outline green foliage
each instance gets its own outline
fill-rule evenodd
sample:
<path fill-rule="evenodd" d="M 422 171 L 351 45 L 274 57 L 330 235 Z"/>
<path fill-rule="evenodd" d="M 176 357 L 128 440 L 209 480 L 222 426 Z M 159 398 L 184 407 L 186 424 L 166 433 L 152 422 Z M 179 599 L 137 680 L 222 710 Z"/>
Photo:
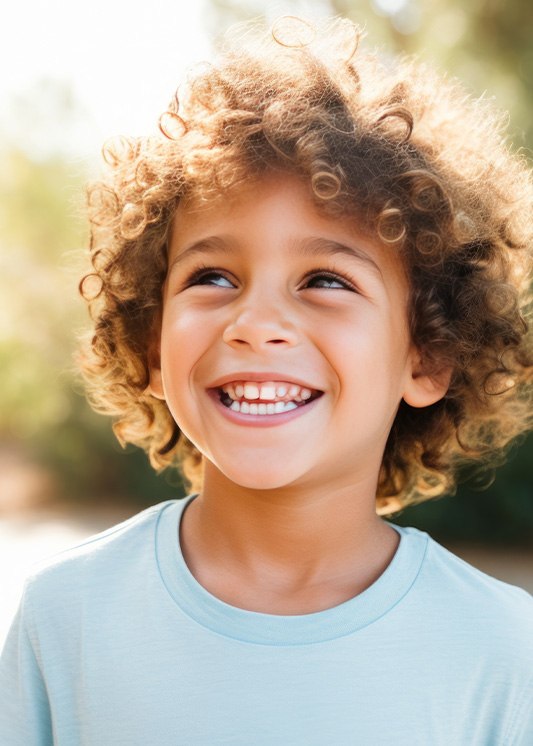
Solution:
<path fill-rule="evenodd" d="M 444 542 L 453 541 L 473 541 L 497 544 L 531 547 L 533 542 L 533 466 L 532 461 L 533 435 L 513 449 L 506 464 L 498 470 L 493 483 L 486 489 L 486 480 L 465 474 L 456 494 L 408 508 L 393 518 L 394 522 L 405 526 L 414 525 L 428 531 L 436 538 Z"/>
<path fill-rule="evenodd" d="M 60 422 L 68 413 L 68 400 L 64 388 L 72 342 L 72 327 L 81 317 L 81 307 L 76 300 L 76 288 L 66 270 L 66 255 L 81 244 L 84 230 L 80 221 L 74 217 L 72 203 L 76 189 L 81 190 L 66 162 L 57 157 L 44 162 L 35 162 L 20 150 L 13 150 L 3 154 L 0 176 L 0 227 L 1 241 L 0 264 L 0 291 L 5 304 L 0 334 L 0 358 L 3 374 L 3 387 L 0 420 L 0 431 L 27 435 Z"/>
<path fill-rule="evenodd" d="M 533 103 L 533 49 L 531 45 L 531 29 L 533 25 L 533 4 L 527 0 L 474 0 L 467 4 L 454 0 L 396 0 L 376 0 L 372 2 L 357 0 L 332 0 L 331 4 L 335 12 L 345 15 L 368 28 L 371 43 L 384 42 L 386 48 L 417 55 L 456 76 L 466 84 L 474 95 L 484 94 L 493 98 L 499 107 L 510 112 L 511 132 L 516 146 L 533 148 L 533 125 L 530 114 Z"/>
<path fill-rule="evenodd" d="M 124 453 L 111 432 L 111 423 L 92 412 L 85 401 L 73 360 L 78 331 L 86 325 L 86 310 L 76 288 L 82 272 L 82 250 L 87 240 L 85 219 L 83 213 L 84 187 L 88 174 L 82 167 L 60 154 L 38 159 L 18 148 L 10 148 L 2 154 L 0 176 L 0 293 L 3 300 L 3 311 L 0 320 L 0 364 L 2 372 L 2 395 L 0 401 L 0 446 L 9 448 L 14 442 L 27 460 L 40 463 L 52 475 L 56 495 L 77 502 L 101 500 L 125 501 L 141 506 L 184 492 L 178 475 L 157 477 L 140 451 Z"/>
<path fill-rule="evenodd" d="M 112 431 L 109 421 L 91 411 L 82 395 L 72 394 L 69 415 L 53 432 L 53 437 L 40 437 L 33 439 L 33 452 L 36 459 L 47 466 L 60 480 L 62 497 L 79 504 L 88 503 L 94 504 L 110 502 L 136 508 L 141 508 L 160 501 L 185 494 L 179 474 L 173 471 L 158 476 L 150 466 L 144 453 L 135 447 L 121 448 Z"/>

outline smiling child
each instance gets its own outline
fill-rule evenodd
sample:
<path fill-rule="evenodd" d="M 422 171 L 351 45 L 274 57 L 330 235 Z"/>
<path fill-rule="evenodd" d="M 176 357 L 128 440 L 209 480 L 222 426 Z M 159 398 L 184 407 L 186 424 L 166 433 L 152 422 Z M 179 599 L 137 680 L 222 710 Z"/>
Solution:
<path fill-rule="evenodd" d="M 0 739 L 5 744 L 305 745 L 478 746 L 533 743 L 531 597 L 524 591 L 491 578 L 449 553 L 423 531 L 396 526 L 382 516 L 454 488 L 454 469 L 466 459 L 489 462 L 530 425 L 531 348 L 524 316 L 528 296 L 533 192 L 528 167 L 504 145 L 497 117 L 483 102 L 470 100 L 459 86 L 410 61 L 385 62 L 358 49 L 358 31 L 340 19 L 316 29 L 290 18 L 277 24 L 270 38 L 240 35 L 213 66 L 195 73 L 160 121 L 164 137 L 122 140 L 105 150 L 109 173 L 90 192 L 92 271 L 81 284 L 95 323 L 82 362 L 93 404 L 114 417 L 118 439 L 145 447 L 155 468 L 179 464 L 193 485 L 191 496 L 155 506 L 53 559 L 30 578 L 1 661 L 5 690 Z"/>

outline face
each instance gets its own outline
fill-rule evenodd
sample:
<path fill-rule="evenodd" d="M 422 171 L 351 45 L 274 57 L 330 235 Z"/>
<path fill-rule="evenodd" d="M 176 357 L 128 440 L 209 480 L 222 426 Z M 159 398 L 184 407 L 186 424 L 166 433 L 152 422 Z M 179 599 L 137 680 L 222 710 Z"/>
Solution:
<path fill-rule="evenodd" d="M 283 175 L 264 178 L 213 202 L 208 208 L 180 205 L 174 223 L 164 292 L 160 344 L 160 362 L 151 371 L 151 393 L 165 400 L 177 424 L 207 459 L 207 468 L 217 470 L 233 483 L 252 489 L 271 489 L 344 481 L 349 485 L 362 480 L 376 482 L 387 437 L 402 396 L 413 406 L 424 406 L 441 397 L 430 382 L 416 370 L 418 357 L 411 344 L 407 324 L 408 286 L 401 263 L 393 250 L 363 239 L 355 221 L 328 217 L 316 209 L 308 186 L 293 176 Z"/>

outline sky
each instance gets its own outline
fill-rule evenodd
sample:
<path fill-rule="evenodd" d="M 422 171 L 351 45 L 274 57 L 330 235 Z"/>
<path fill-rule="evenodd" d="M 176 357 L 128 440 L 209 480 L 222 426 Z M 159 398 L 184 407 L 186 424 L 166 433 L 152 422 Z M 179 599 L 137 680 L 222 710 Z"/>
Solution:
<path fill-rule="evenodd" d="M 0 138 L 3 143 L 21 145 L 33 157 L 44 157 L 56 152 L 89 159 L 100 151 L 101 145 L 108 138 L 119 134 L 140 135 L 157 131 L 157 123 L 188 67 L 211 57 L 212 47 L 207 29 L 210 10 L 207 0 L 11 0 L 5 9 L 0 27 Z M 264 13 L 269 20 L 286 13 L 312 18 L 332 12 L 327 0 L 250 0 L 249 5 Z M 372 0 L 376 12 L 388 14 L 405 5 L 405 0 Z"/>
<path fill-rule="evenodd" d="M 28 149 L 38 155 L 55 149 L 86 154 L 99 147 L 106 138 L 118 134 L 142 134 L 156 131 L 158 116 L 166 107 L 187 67 L 209 57 L 210 44 L 202 22 L 206 12 L 204 0 L 51 0 L 15 1 L 6 5 L 0 31 L 0 127 L 10 140 L 24 139 Z M 64 116 L 68 121 L 57 121 L 63 109 L 52 102 L 65 97 L 70 90 L 78 115 Z"/>
<path fill-rule="evenodd" d="M 5 143 L 21 144 L 32 156 L 43 157 L 54 151 L 81 156 L 89 156 L 100 148 L 104 139 L 121 134 L 140 135 L 157 131 L 158 117 L 166 108 L 188 67 L 211 57 L 212 47 L 207 29 L 210 11 L 207 0 L 24 0 L 13 0 L 6 6 L 0 27 L 0 136 Z M 253 0 L 252 5 L 272 18 L 286 13 L 301 12 L 309 18 L 327 12 L 328 0 Z M 70 114 L 60 103 L 69 97 L 73 103 Z M 380 2 L 403 2 L 403 0 L 380 0 Z"/>

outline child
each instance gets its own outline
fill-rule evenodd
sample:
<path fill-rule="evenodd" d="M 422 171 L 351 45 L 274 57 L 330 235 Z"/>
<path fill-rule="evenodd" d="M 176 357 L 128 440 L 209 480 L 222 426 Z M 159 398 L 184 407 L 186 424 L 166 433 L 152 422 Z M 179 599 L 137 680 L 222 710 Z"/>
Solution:
<path fill-rule="evenodd" d="M 532 366 L 524 319 L 531 245 L 532 184 L 526 166 L 504 148 L 496 119 L 483 103 L 469 100 L 460 87 L 409 61 L 382 62 L 357 50 L 357 31 L 338 19 L 311 40 L 311 27 L 293 19 L 276 24 L 272 38 L 227 48 L 219 63 L 198 73 L 160 121 L 165 137 L 122 141 L 105 151 L 110 174 L 90 192 L 93 273 L 81 284 L 96 326 L 82 362 L 94 406 L 115 417 L 118 439 L 142 445 L 156 469 L 181 461 L 196 491 L 184 500 L 165 502 L 55 558 L 30 579 L 3 655 L 2 744 L 306 745 L 479 745 L 533 743 L 531 599 L 526 592 L 486 576 L 449 553 L 423 532 L 387 522 L 380 516 L 453 488 L 453 468 L 464 458 L 488 462 L 529 425 L 528 393 Z"/>

